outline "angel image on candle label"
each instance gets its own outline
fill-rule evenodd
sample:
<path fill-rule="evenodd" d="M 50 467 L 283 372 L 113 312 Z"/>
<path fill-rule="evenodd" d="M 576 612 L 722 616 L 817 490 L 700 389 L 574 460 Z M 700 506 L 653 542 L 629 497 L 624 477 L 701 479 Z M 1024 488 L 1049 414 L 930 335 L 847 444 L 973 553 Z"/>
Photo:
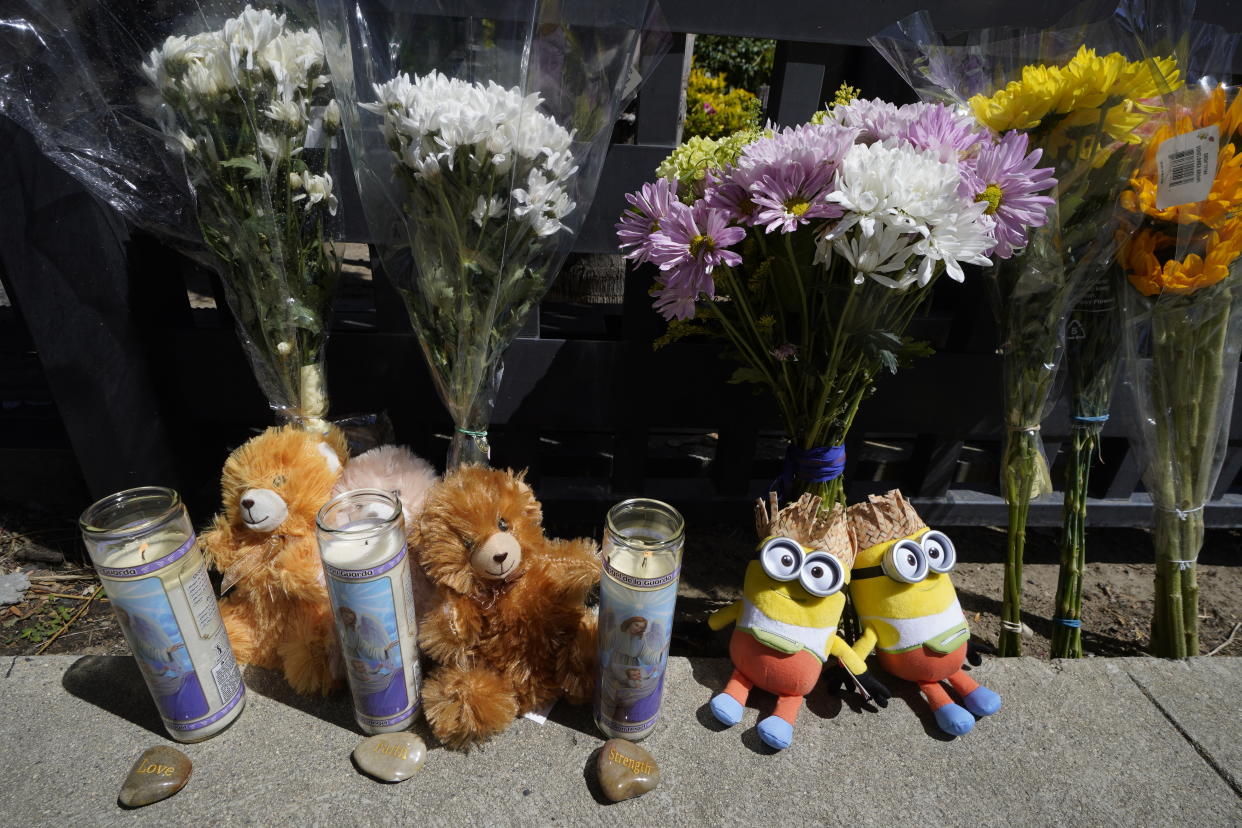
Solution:
<path fill-rule="evenodd" d="M 208 715 L 209 704 L 191 660 L 181 630 L 159 578 L 145 578 L 137 581 L 112 583 L 110 595 L 119 623 L 129 642 L 137 663 L 163 716 L 172 721 L 185 722 Z"/>
<path fill-rule="evenodd" d="M 616 600 L 600 619 L 600 635 L 605 637 L 598 687 L 600 711 L 605 718 L 619 726 L 635 726 L 648 722 L 659 713 L 676 591 L 672 589 L 629 594 L 630 601 L 624 604 Z M 615 587 L 606 580 L 603 589 Z"/>
<path fill-rule="evenodd" d="M 351 690 L 358 710 L 365 716 L 380 718 L 403 712 L 410 704 L 404 673 L 399 636 L 390 578 L 382 578 L 372 581 L 357 583 L 331 582 L 337 605 L 336 624 L 344 662 L 349 673 Z"/>

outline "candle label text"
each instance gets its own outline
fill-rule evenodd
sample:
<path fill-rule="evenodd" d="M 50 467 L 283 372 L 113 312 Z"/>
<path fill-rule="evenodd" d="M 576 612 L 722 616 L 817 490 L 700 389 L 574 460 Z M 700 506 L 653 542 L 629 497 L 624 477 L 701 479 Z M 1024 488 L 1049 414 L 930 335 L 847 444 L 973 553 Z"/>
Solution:
<path fill-rule="evenodd" d="M 407 549 L 404 544 L 399 552 L 387 561 L 377 566 L 364 569 L 352 569 L 336 567 L 324 562 L 323 566 L 327 574 L 333 578 L 346 581 L 357 581 L 370 579 L 383 575 L 401 564 L 406 559 Z"/>
<path fill-rule="evenodd" d="M 196 536 L 192 533 L 183 544 L 167 556 L 133 567 L 114 567 L 96 566 L 96 572 L 102 578 L 134 578 L 152 574 L 178 561 L 192 549 L 196 542 Z"/>

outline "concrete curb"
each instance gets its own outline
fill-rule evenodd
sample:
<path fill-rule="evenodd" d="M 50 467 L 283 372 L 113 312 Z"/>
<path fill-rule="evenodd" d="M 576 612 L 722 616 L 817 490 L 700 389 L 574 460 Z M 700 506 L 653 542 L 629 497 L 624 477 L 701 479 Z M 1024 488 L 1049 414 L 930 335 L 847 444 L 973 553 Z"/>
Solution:
<path fill-rule="evenodd" d="M 349 753 L 360 740 L 346 697 L 310 700 L 295 697 L 274 673 L 250 669 L 248 707 L 231 729 L 201 744 L 179 746 L 195 763 L 188 787 L 169 800 L 133 812 L 115 803 L 123 775 L 140 752 L 153 744 L 175 744 L 165 736 L 133 661 L 129 657 L 49 656 L 0 662 L 1 747 L 8 759 L 0 771 L 4 823 L 119 825 L 210 823 L 218 825 L 285 824 L 580 825 L 781 825 L 814 823 L 896 825 L 1236 825 L 1242 822 L 1241 659 L 1095 659 L 1049 663 L 1031 659 L 989 660 L 973 674 L 1004 697 L 1004 708 L 965 737 L 949 740 L 937 731 L 920 697 L 905 687 L 882 712 L 860 709 L 817 688 L 799 719 L 792 748 L 774 755 L 760 744 L 753 726 L 770 701 L 748 709 L 741 725 L 722 731 L 705 706 L 726 680 L 730 664 L 720 659 L 670 659 L 663 719 L 644 745 L 661 764 L 662 786 L 640 799 L 607 805 L 588 782 L 587 763 L 604 739 L 594 729 L 588 709 L 557 705 L 546 726 L 523 720 L 482 749 L 464 755 L 433 747 L 424 770 L 399 786 L 376 783 L 353 768 Z"/>

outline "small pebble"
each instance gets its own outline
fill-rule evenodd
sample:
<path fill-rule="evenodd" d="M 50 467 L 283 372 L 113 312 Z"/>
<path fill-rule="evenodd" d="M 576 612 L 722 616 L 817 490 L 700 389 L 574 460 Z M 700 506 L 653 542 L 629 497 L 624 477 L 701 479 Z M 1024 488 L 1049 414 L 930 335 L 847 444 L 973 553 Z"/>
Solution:
<path fill-rule="evenodd" d="M 126 777 L 118 797 L 119 803 L 127 807 L 136 808 L 157 802 L 172 796 L 185 786 L 191 774 L 192 762 L 186 755 L 171 747 L 161 745 L 147 749 L 134 764 Z"/>
<path fill-rule="evenodd" d="M 422 739 L 409 731 L 373 735 L 366 739 L 355 748 L 352 755 L 359 768 L 377 780 L 388 782 L 399 782 L 410 777 L 423 766 L 426 756 L 426 746 Z"/>
<path fill-rule="evenodd" d="M 599 751 L 597 761 L 598 781 L 603 792 L 611 801 L 616 802 L 641 795 L 655 788 L 660 782 L 659 768 L 654 758 L 645 749 L 627 740 L 614 738 L 606 742 Z"/>

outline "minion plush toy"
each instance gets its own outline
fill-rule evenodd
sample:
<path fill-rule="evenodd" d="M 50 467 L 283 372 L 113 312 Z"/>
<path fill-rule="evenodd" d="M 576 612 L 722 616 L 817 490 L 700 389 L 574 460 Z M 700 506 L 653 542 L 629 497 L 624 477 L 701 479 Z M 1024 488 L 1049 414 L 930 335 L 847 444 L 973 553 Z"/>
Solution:
<path fill-rule="evenodd" d="M 855 548 L 845 509 L 837 505 L 830 513 L 820 513 L 820 498 L 808 495 L 778 512 L 774 497 L 770 519 L 761 499 L 756 506 L 757 532 L 762 539 L 758 559 L 749 563 L 744 580 L 743 599 L 713 613 L 707 621 L 714 631 L 736 623 L 730 644 L 730 655 L 735 669 L 723 692 L 711 699 L 710 707 L 717 720 L 730 727 L 740 721 L 751 689 L 757 687 L 777 695 L 775 712 L 758 723 L 757 732 L 764 743 L 778 751 L 791 745 L 794 724 L 805 695 L 815 687 L 828 656 L 837 656 L 879 704 L 887 704 L 888 690 L 866 672 L 866 665 L 835 632 L 846 600 L 842 590 L 848 580 Z"/>
<path fill-rule="evenodd" d="M 868 501 L 848 508 L 849 523 L 860 548 L 851 573 L 850 594 L 864 632 L 854 646 L 855 655 L 863 660 L 876 649 L 880 666 L 894 676 L 915 682 L 929 703 L 938 726 L 948 734 L 963 735 L 973 728 L 976 717 L 991 715 L 1002 707 L 999 695 L 974 681 L 962 668 L 967 655 L 970 632 L 949 576 L 957 560 L 953 544 L 945 534 L 929 529 L 899 491 L 894 490 L 882 497 L 871 496 Z M 940 682 L 946 681 L 962 703 L 955 703 Z"/>

